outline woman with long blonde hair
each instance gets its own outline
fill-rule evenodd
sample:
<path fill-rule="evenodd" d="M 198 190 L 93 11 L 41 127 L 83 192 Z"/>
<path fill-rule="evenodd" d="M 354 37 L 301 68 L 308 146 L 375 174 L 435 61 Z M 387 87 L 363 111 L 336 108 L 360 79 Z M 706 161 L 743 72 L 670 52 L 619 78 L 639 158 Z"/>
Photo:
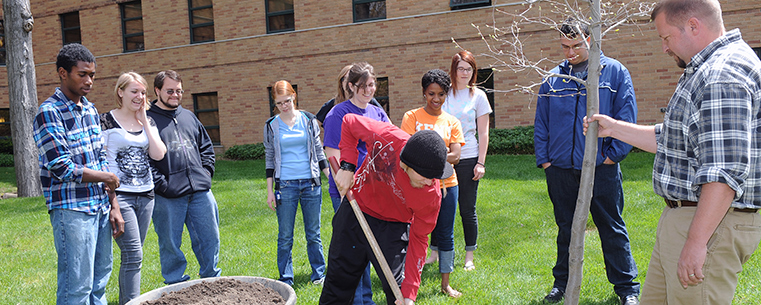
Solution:
<path fill-rule="evenodd" d="M 119 176 L 120 186 L 115 190 L 121 213 L 125 222 L 125 233 L 115 239 L 121 250 L 121 263 L 119 273 L 119 303 L 124 304 L 140 295 L 141 269 L 143 255 L 142 248 L 152 216 L 154 204 L 154 186 L 150 166 L 150 160 L 162 160 L 167 150 L 158 133 L 157 127 L 151 118 L 145 114 L 149 106 L 146 96 L 147 81 L 135 71 L 121 74 L 113 90 L 118 108 L 101 115 L 101 124 L 110 172 Z"/>

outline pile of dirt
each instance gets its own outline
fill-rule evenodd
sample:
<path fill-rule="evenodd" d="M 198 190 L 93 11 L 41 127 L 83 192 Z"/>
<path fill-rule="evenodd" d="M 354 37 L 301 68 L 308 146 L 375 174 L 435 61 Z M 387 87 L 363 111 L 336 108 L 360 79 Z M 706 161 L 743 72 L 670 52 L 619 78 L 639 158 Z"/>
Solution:
<path fill-rule="evenodd" d="M 260 283 L 248 283 L 233 279 L 224 278 L 214 281 L 205 281 L 173 292 L 165 293 L 159 299 L 144 302 L 140 305 L 171 305 L 212 304 L 240 304 L 263 305 L 281 305 L 286 303 L 282 296 L 274 290 L 265 286 Z"/>

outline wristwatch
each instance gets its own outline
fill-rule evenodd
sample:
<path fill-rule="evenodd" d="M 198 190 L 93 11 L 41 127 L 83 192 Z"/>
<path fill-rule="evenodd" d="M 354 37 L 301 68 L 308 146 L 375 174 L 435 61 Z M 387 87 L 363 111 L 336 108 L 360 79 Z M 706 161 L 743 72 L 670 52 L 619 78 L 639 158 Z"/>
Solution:
<path fill-rule="evenodd" d="M 348 171 L 353 172 L 355 171 L 356 167 L 355 165 L 350 163 L 346 161 L 341 161 L 340 166 L 340 170 L 344 170 Z"/>

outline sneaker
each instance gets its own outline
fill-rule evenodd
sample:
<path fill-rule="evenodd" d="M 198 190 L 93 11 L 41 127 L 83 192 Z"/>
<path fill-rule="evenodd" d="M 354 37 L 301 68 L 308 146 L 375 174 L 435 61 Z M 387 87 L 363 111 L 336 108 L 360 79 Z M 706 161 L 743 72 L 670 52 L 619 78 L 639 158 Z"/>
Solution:
<path fill-rule="evenodd" d="M 323 286 L 325 279 L 325 277 L 312 281 L 312 284 L 317 285 Z"/>
<path fill-rule="evenodd" d="M 559 289 L 555 287 L 553 287 L 549 294 L 545 296 L 544 300 L 554 303 L 560 302 L 563 298 L 564 296 L 564 292 Z"/>
<path fill-rule="evenodd" d="M 621 305 L 640 305 L 637 295 L 628 295 L 626 296 L 622 296 L 620 297 Z"/>

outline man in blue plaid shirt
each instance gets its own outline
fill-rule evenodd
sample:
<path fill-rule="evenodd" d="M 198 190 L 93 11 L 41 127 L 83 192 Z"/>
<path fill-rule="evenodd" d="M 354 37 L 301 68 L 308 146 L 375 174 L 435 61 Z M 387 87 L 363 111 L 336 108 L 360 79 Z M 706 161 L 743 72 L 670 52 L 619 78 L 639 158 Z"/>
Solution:
<path fill-rule="evenodd" d="M 58 273 L 57 304 L 107 304 L 105 290 L 112 268 L 112 236 L 117 237 L 124 232 L 124 223 L 113 191 L 119 186 L 119 179 L 115 174 L 108 172 L 98 113 L 94 105 L 84 97 L 91 90 L 96 67 L 94 55 L 81 44 L 68 44 L 61 49 L 57 57 L 56 66 L 61 85 L 50 98 L 40 105 L 34 121 L 34 136 L 39 152 L 40 176 L 54 234 L 54 241 L 58 257 Z"/>
<path fill-rule="evenodd" d="M 757 212 L 761 205 L 761 129 L 761 62 L 736 29 L 728 32 L 724 28 L 720 3 L 716 0 L 664 0 L 657 4 L 651 14 L 662 42 L 663 51 L 669 54 L 684 71 L 668 104 L 663 123 L 653 126 L 642 126 L 614 120 L 603 115 L 594 115 L 589 121 L 597 120 L 600 125 L 599 135 L 617 138 L 655 154 L 653 181 L 655 192 L 664 198 L 667 206 L 662 213 L 641 299 L 641 304 L 731 304 L 742 266 L 756 249 L 761 239 L 761 216 Z"/>

